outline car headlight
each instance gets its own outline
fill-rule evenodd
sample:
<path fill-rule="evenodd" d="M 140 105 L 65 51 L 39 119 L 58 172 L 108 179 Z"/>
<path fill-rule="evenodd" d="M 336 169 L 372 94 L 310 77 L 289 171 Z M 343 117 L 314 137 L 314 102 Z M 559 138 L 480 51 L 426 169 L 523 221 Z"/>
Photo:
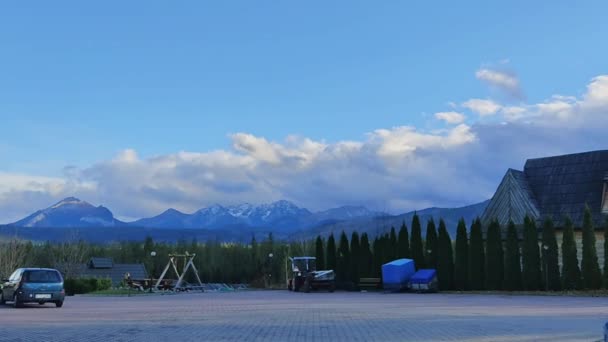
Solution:
<path fill-rule="evenodd" d="M 298 272 L 298 276 L 301 276 L 303 274 L 300 272 Z"/>

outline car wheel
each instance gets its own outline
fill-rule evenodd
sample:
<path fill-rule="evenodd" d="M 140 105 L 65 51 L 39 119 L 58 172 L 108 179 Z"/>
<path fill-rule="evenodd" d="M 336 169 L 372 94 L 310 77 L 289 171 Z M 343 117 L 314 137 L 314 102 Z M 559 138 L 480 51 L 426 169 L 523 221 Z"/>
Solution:
<path fill-rule="evenodd" d="M 5 299 L 4 298 L 3 292 L 0 289 L 0 305 L 5 305 L 6 303 Z"/>
<path fill-rule="evenodd" d="M 55 304 L 57 308 L 61 308 L 63 305 L 63 301 L 58 301 L 56 302 L 55 303 Z"/>
<path fill-rule="evenodd" d="M 18 299 L 16 293 L 13 298 L 13 306 L 16 308 L 21 308 L 23 307 L 23 303 L 21 303 Z"/>

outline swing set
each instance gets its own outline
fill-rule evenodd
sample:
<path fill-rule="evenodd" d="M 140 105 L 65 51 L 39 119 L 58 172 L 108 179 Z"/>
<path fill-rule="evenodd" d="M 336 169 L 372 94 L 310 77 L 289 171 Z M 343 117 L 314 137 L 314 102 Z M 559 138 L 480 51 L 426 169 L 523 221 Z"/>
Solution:
<path fill-rule="evenodd" d="M 194 264 L 193 260 L 196 255 L 186 252 L 183 254 L 169 254 L 169 260 L 161 275 L 152 289 L 159 290 L 160 285 L 165 281 L 165 285 L 169 280 L 165 280 L 165 277 L 171 268 L 172 268 L 178 278 L 177 282 L 172 287 L 172 291 L 180 291 L 197 290 L 204 291 L 203 284 L 201 280 L 197 269 Z M 184 279 L 189 269 L 191 269 L 195 276 L 198 284 L 193 286 L 187 283 Z M 183 259 L 182 266 L 181 273 L 178 266 Z M 166 289 L 166 286 L 162 287 Z"/>

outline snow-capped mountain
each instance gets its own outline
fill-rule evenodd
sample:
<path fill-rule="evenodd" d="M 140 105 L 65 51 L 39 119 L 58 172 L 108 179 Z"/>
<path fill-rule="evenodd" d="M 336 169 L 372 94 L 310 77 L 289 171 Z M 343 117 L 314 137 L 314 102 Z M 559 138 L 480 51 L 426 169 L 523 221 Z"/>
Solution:
<path fill-rule="evenodd" d="M 289 201 L 282 200 L 269 204 L 263 204 L 254 208 L 248 217 L 250 224 L 259 226 L 274 225 L 283 227 L 294 226 L 298 226 L 313 214 L 306 209 L 298 207 Z"/>
<path fill-rule="evenodd" d="M 124 223 L 115 219 L 111 211 L 103 206 L 96 207 L 87 202 L 78 199 L 74 197 L 69 197 L 60 201 L 48 208 L 40 210 L 25 218 L 11 224 L 12 226 L 29 227 L 110 227 L 123 225 Z"/>
<path fill-rule="evenodd" d="M 10 225 L 21 227 L 91 227 L 131 226 L 135 227 L 175 229 L 181 228 L 194 229 L 219 229 L 225 227 L 251 227 L 268 228 L 279 231 L 292 231 L 329 222 L 337 222 L 362 217 L 373 217 L 377 214 L 364 207 L 346 206 L 315 213 L 300 207 L 286 200 L 282 200 L 268 204 L 254 205 L 246 203 L 232 206 L 224 206 L 217 204 L 203 208 L 191 214 L 181 212 L 175 209 L 169 209 L 156 216 L 125 223 L 114 218 L 110 210 L 102 206 L 97 207 L 73 197 L 69 197 L 46 209 L 37 212 Z"/>
<path fill-rule="evenodd" d="M 203 208 L 191 214 L 186 214 L 173 210 L 168 210 L 155 217 L 138 220 L 129 224 L 135 226 L 157 228 L 203 228 L 214 229 L 229 226 L 240 225 L 256 227 L 289 228 L 299 228 L 313 214 L 306 209 L 300 208 L 292 203 L 284 200 L 268 204 L 256 206 L 247 203 L 226 207 L 216 204 L 209 207 Z"/>
<path fill-rule="evenodd" d="M 129 224 L 135 226 L 153 228 L 187 228 L 194 229 L 199 228 L 216 229 L 229 226 L 267 227 L 284 231 L 305 228 L 330 221 L 335 222 L 363 217 L 373 217 L 379 214 L 361 206 L 345 206 L 316 213 L 313 213 L 286 200 L 281 200 L 268 204 L 254 205 L 247 203 L 231 206 L 222 206 L 217 204 L 198 210 L 191 215 L 169 210 L 155 217 L 142 219 Z"/>
<path fill-rule="evenodd" d="M 229 209 L 217 204 L 198 210 L 184 220 L 184 227 L 189 228 L 216 228 L 229 225 L 239 224 L 241 220 L 230 213 Z"/>

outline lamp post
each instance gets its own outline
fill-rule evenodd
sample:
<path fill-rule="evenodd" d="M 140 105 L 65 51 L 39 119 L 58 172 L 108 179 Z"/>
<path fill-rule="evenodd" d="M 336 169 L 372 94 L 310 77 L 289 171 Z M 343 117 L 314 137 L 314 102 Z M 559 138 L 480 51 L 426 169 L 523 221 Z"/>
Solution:
<path fill-rule="evenodd" d="M 267 275 L 268 280 L 268 284 L 270 285 L 272 280 L 272 259 L 274 256 L 274 254 L 272 252 L 268 254 L 268 277 Z"/>
<path fill-rule="evenodd" d="M 549 246 L 545 244 L 544 246 L 543 244 L 543 253 L 545 261 L 545 279 L 546 291 L 550 290 L 549 289 L 549 285 L 548 266 L 548 260 L 547 256 L 549 248 Z"/>
<path fill-rule="evenodd" d="M 149 276 L 149 292 L 152 293 L 153 282 L 154 268 L 155 270 L 154 257 L 156 256 L 156 252 L 151 250 L 150 255 L 152 262 L 152 268 L 151 272 Z"/>

